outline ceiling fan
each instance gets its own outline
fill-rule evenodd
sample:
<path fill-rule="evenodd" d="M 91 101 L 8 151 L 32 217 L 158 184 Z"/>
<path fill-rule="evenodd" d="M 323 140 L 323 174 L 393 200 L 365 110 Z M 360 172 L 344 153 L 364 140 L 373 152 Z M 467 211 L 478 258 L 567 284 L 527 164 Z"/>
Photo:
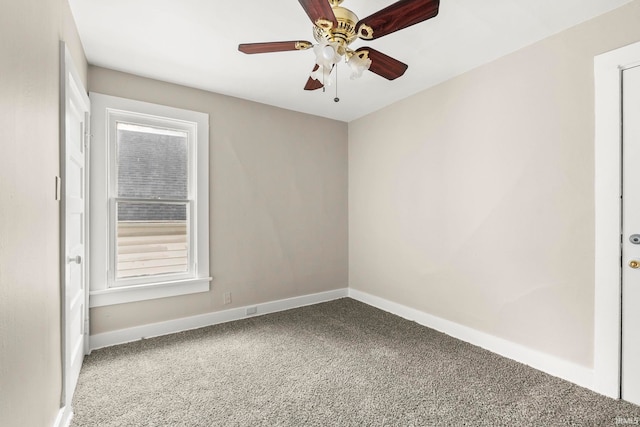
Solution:
<path fill-rule="evenodd" d="M 313 23 L 313 34 L 317 44 L 302 40 L 239 44 L 238 50 L 244 53 L 249 54 L 313 49 L 316 56 L 316 63 L 304 88 L 306 90 L 315 90 L 332 84 L 334 80 L 333 68 L 344 58 L 352 72 L 351 79 L 360 77 L 364 71 L 368 70 L 389 80 L 393 80 L 403 75 L 407 69 L 407 65 L 387 55 L 369 47 L 362 47 L 355 50 L 350 49 L 349 45 L 357 39 L 373 40 L 434 17 L 438 14 L 440 0 L 401 0 L 361 20 L 350 10 L 339 5 L 345 0 L 298 0 Z"/>

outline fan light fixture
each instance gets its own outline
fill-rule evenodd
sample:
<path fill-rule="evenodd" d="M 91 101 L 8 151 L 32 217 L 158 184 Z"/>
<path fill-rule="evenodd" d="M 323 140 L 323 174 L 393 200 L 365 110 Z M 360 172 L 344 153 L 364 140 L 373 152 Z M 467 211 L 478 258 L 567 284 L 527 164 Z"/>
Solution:
<path fill-rule="evenodd" d="M 361 78 L 363 72 L 369 69 L 372 60 L 362 57 L 347 46 L 357 38 L 356 25 L 359 21 L 357 16 L 350 10 L 340 6 L 341 0 L 329 0 L 338 26 L 319 19 L 314 28 L 314 36 L 318 44 L 314 46 L 317 68 L 310 73 L 310 77 L 316 80 L 325 86 L 331 86 L 334 82 L 332 71 L 343 57 L 352 70 L 351 79 Z"/>
<path fill-rule="evenodd" d="M 354 53 L 347 62 L 352 72 L 352 73 L 349 77 L 353 80 L 361 77 L 364 71 L 369 70 L 372 62 L 368 57 L 365 52 L 362 56 L 358 53 Z"/>
<path fill-rule="evenodd" d="M 314 52 L 316 56 L 316 63 L 318 67 L 310 73 L 310 77 L 326 86 L 331 86 L 334 82 L 334 73 L 331 72 L 334 68 L 344 57 L 352 72 L 351 79 L 355 79 L 361 77 L 364 71 L 368 70 L 371 64 L 371 60 L 366 57 L 351 51 L 340 49 L 340 44 L 337 42 L 328 42 L 321 38 L 319 43 L 313 47 Z M 345 52 L 344 56 L 340 54 L 341 50 Z"/>

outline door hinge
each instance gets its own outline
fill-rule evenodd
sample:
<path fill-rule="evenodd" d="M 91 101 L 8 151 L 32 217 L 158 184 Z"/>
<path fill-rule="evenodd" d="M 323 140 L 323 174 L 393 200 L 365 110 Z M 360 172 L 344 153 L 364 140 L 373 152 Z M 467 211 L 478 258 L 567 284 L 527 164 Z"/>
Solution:
<path fill-rule="evenodd" d="M 84 143 L 85 147 L 89 146 L 92 135 L 91 136 L 90 115 L 89 111 L 84 113 L 85 118 L 84 123 Z"/>
<path fill-rule="evenodd" d="M 60 201 L 61 199 L 61 177 L 59 176 L 55 176 L 55 199 L 56 201 Z"/>

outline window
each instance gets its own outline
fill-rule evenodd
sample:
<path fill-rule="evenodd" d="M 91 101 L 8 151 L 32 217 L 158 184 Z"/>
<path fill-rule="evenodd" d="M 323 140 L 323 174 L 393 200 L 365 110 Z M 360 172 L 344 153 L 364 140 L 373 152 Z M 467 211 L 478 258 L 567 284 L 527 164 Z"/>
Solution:
<path fill-rule="evenodd" d="M 90 306 L 99 306 L 206 291 L 209 290 L 208 245 L 208 114 L 195 112 L 92 93 L 91 98 L 94 115 L 92 122 L 93 139 L 90 147 L 91 169 L 91 246 L 90 256 L 91 280 Z"/>

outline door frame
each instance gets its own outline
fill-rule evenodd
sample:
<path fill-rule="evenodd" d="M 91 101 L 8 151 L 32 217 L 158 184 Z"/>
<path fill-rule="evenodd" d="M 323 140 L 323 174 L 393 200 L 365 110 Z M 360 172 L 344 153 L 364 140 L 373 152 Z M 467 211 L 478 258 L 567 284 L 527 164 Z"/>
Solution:
<path fill-rule="evenodd" d="M 60 98 L 59 111 L 59 154 L 60 174 L 62 178 L 57 181 L 60 204 L 60 216 L 59 220 L 60 238 L 59 260 L 60 270 L 60 303 L 61 359 L 61 418 L 70 419 L 72 410 L 71 406 L 74 390 L 68 390 L 67 349 L 67 332 L 66 279 L 67 258 L 66 247 L 66 209 L 65 204 L 66 194 L 64 178 L 66 167 L 66 140 L 67 136 L 66 121 L 67 83 L 67 73 L 71 74 L 76 82 L 80 84 L 82 90 L 86 93 L 70 52 L 65 42 L 60 40 L 60 59 L 59 94 Z M 87 143 L 85 149 L 85 184 L 83 189 L 85 204 L 84 219 L 85 223 L 84 228 L 85 243 L 83 256 L 85 286 L 84 305 L 84 343 L 83 354 L 89 354 L 89 311 L 88 306 L 89 294 L 87 287 L 89 280 L 90 265 L 89 252 L 89 222 L 90 218 L 89 205 L 89 144 Z M 88 131 L 90 123 L 87 116 L 85 127 Z"/>
<path fill-rule="evenodd" d="M 596 56 L 594 60 L 595 99 L 595 273 L 594 310 L 594 364 L 593 389 L 602 394 L 615 398 L 621 398 L 621 319 L 622 251 L 621 247 L 622 225 L 622 71 L 640 64 L 640 42 Z"/>

